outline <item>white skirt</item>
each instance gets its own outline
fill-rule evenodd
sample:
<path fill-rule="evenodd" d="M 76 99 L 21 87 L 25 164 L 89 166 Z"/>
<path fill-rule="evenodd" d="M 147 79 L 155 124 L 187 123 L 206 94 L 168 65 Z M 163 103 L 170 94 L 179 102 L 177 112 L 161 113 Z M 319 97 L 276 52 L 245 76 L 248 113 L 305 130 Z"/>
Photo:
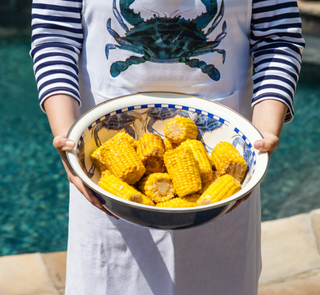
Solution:
<path fill-rule="evenodd" d="M 254 191 L 250 198 L 233 211 L 204 225 L 191 229 L 176 230 L 172 231 L 146 228 L 132 224 L 122 220 L 115 220 L 93 206 L 71 185 L 70 191 L 69 230 L 67 258 L 67 270 L 66 295 L 196 295 L 256 295 L 258 291 L 258 281 L 261 270 L 260 215 L 260 204 L 259 187 Z"/>

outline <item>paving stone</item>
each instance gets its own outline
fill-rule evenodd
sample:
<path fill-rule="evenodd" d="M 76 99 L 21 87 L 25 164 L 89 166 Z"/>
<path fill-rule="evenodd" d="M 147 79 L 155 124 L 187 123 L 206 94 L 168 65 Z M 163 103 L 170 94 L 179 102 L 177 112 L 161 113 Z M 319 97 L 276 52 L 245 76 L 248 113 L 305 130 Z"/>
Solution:
<path fill-rule="evenodd" d="M 320 274 L 318 274 L 303 278 L 298 278 L 277 283 L 261 286 L 260 285 L 258 295 L 320 295 Z"/>
<path fill-rule="evenodd" d="M 270 221 L 262 222 L 262 259 L 263 265 L 262 272 L 259 283 L 261 284 L 289 277 L 311 270 L 320 268 L 320 257 L 319 255 L 311 221 L 309 214 L 301 214 L 292 217 Z"/>
<path fill-rule="evenodd" d="M 31 254 L 26 254 L 0 257 L 0 294 L 3 295 L 59 295 L 50 278 L 45 265 L 40 254 L 38 253 Z"/>
<path fill-rule="evenodd" d="M 64 252 L 58 252 L 46 253 L 42 254 L 42 257 L 44 262 L 46 266 L 50 277 L 53 283 L 58 290 L 64 288 L 65 286 L 66 272 L 66 251 L 62 251 Z"/>
<path fill-rule="evenodd" d="M 320 209 L 318 209 L 310 212 L 310 214 L 312 221 L 313 228 L 315 236 L 317 243 L 318 251 L 320 254 Z M 320 292 L 319 293 L 320 295 Z"/>

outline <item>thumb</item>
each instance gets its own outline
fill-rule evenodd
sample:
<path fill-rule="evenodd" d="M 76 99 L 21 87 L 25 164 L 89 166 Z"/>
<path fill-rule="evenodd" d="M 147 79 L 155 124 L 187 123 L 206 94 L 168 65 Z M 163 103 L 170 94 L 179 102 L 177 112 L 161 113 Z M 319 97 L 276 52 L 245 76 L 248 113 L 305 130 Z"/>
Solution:
<path fill-rule="evenodd" d="M 264 138 L 260 140 L 255 141 L 254 143 L 254 147 L 258 150 L 262 152 L 268 152 L 270 157 L 274 150 L 276 150 L 279 145 L 279 138 L 275 135 L 271 133 L 267 132 L 263 132 L 265 133 L 262 133 Z"/>
<path fill-rule="evenodd" d="M 254 147 L 260 151 L 263 152 L 270 152 L 275 150 L 278 146 L 279 145 L 277 141 L 270 141 L 263 139 L 264 140 L 259 140 L 254 143 Z"/>
<path fill-rule="evenodd" d="M 59 151 L 67 151 L 73 149 L 74 145 L 75 147 L 75 142 L 71 140 L 66 138 L 65 136 L 59 135 L 60 136 L 56 136 L 53 141 L 53 146 Z"/>

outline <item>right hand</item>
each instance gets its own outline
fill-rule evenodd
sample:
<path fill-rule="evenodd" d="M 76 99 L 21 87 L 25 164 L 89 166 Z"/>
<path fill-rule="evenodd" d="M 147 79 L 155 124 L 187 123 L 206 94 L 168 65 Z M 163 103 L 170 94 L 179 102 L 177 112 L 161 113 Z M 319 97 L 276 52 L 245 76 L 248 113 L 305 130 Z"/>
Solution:
<path fill-rule="evenodd" d="M 118 220 L 119 218 L 114 215 L 106 209 L 104 208 L 102 203 L 93 193 L 82 181 L 72 170 L 68 163 L 65 152 L 73 149 L 75 142 L 66 138 L 67 133 L 60 135 L 56 136 L 53 141 L 53 146 L 57 149 L 59 153 L 66 172 L 68 177 L 69 182 L 75 185 L 76 188 L 85 196 L 88 201 L 105 213 L 110 216 Z"/>

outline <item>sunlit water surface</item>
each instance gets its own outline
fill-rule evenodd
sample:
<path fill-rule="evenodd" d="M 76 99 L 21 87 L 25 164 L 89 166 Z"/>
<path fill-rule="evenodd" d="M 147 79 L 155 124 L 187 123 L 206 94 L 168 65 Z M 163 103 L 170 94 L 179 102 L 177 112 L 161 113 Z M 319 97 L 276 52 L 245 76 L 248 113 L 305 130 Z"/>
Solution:
<path fill-rule="evenodd" d="M 23 253 L 61 251 L 66 250 L 68 221 L 68 183 L 58 155 L 52 146 L 52 137 L 46 116 L 40 109 L 37 102 L 37 93 L 32 70 L 32 62 L 29 56 L 29 38 L 0 38 L 0 115 L 1 121 L 0 140 L 0 255 L 9 255 Z M 267 175 L 262 182 L 262 221 L 269 220 L 309 211 L 320 207 L 320 190 L 319 186 L 320 172 L 320 159 L 319 155 L 320 137 L 320 126 L 319 121 L 320 101 L 319 68 L 304 65 L 295 98 L 295 118 L 293 122 L 284 126 L 280 148 L 273 154 Z"/>

